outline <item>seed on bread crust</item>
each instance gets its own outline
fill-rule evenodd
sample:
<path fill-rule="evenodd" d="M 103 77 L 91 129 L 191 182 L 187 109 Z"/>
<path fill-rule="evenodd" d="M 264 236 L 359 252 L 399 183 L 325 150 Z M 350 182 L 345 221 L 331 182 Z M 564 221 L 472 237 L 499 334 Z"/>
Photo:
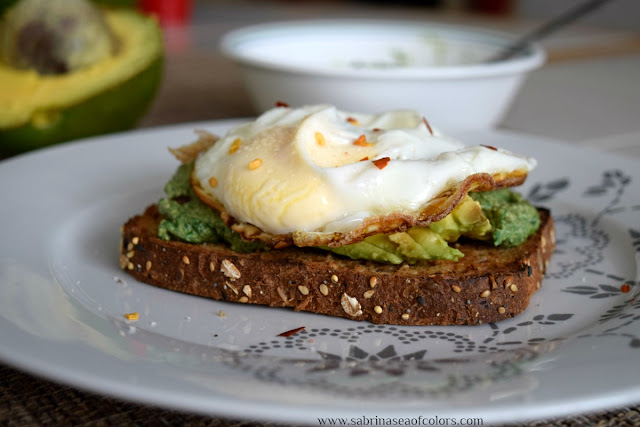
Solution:
<path fill-rule="evenodd" d="M 223 259 L 221 265 L 221 270 L 224 275 L 230 279 L 233 280 L 239 279 L 241 277 L 241 273 L 233 263 L 227 259 Z"/>
<path fill-rule="evenodd" d="M 277 292 L 280 297 L 285 304 L 286 304 L 290 301 L 289 300 L 285 293 L 280 286 L 279 288 L 278 286 L 277 291 Z"/>
<path fill-rule="evenodd" d="M 345 312 L 349 315 L 355 317 L 362 315 L 361 305 L 356 298 L 352 297 L 345 293 L 342 294 L 341 300 L 341 304 Z"/>
<path fill-rule="evenodd" d="M 229 287 L 237 296 L 239 293 L 236 287 L 229 282 L 227 281 L 224 286 L 227 287 Z"/>
<path fill-rule="evenodd" d="M 250 286 L 249 285 L 245 285 L 243 288 L 243 292 L 247 297 L 251 298 L 252 294 L 252 290 Z"/>
<path fill-rule="evenodd" d="M 513 281 L 513 278 L 509 276 L 510 277 L 506 277 L 503 283 L 505 289 L 509 288 L 511 285 Z"/>
<path fill-rule="evenodd" d="M 325 284 L 321 284 L 319 287 L 320 292 L 325 296 L 328 296 L 329 292 L 329 289 L 327 285 Z"/>

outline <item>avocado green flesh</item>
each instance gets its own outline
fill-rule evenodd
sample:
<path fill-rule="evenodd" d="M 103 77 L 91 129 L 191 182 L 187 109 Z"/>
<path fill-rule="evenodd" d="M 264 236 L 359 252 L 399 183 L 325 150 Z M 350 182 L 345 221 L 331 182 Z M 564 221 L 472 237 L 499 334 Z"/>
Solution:
<path fill-rule="evenodd" d="M 341 255 L 347 256 L 353 259 L 367 259 L 395 264 L 405 262 L 414 263 L 420 260 L 433 260 L 442 259 L 455 261 L 464 256 L 459 250 L 449 246 L 448 242 L 455 242 L 461 235 L 483 240 L 490 238 L 491 226 L 481 209 L 480 205 L 469 197 L 466 197 L 451 213 L 442 220 L 432 223 L 427 227 L 415 226 L 404 232 L 399 232 L 388 234 L 379 234 L 365 238 L 362 242 L 335 248 L 324 248 Z"/>
<path fill-rule="evenodd" d="M 469 194 L 475 200 L 479 202 L 485 215 L 488 219 L 493 229 L 493 239 L 496 246 L 502 245 L 507 246 L 517 246 L 521 244 L 540 227 L 540 218 L 537 209 L 528 202 L 519 194 L 507 189 L 495 190 L 497 191 L 474 193 Z"/>
<path fill-rule="evenodd" d="M 335 248 L 321 247 L 321 249 L 327 250 L 340 255 L 346 256 L 353 259 L 367 259 L 379 262 L 383 262 L 393 264 L 398 264 L 403 262 L 403 257 L 397 253 L 398 245 L 389 239 L 387 235 L 378 234 L 373 236 L 368 237 L 364 240 L 358 243 Z"/>
<path fill-rule="evenodd" d="M 158 205 L 159 212 L 164 218 L 159 225 L 158 236 L 164 240 L 176 239 L 192 243 L 225 243 L 230 246 L 233 251 L 247 253 L 266 249 L 260 242 L 245 242 L 239 235 L 225 225 L 218 212 L 213 210 L 197 198 L 190 184 L 190 176 L 193 169 L 193 163 L 180 166 L 165 186 L 165 192 L 167 197 L 159 200 Z"/>
<path fill-rule="evenodd" d="M 75 106 L 70 107 L 58 112 L 47 125 L 37 125 L 31 122 L 27 124 L 14 128 L 0 130 L 0 154 L 11 155 L 66 141 L 107 133 L 123 131 L 132 128 L 148 110 L 160 84 L 163 72 L 163 58 L 158 58 L 148 67 L 129 80 L 116 87 L 101 93 Z"/>
<path fill-rule="evenodd" d="M 467 195 L 462 201 L 451 213 L 441 220 L 430 224 L 429 228 L 448 242 L 453 242 L 463 235 L 470 238 L 480 240 L 487 240 L 491 235 L 492 228 L 491 224 L 485 215 L 480 204 Z"/>
<path fill-rule="evenodd" d="M 463 255 L 460 251 L 449 246 L 443 238 L 426 227 L 414 227 L 406 232 L 393 233 L 388 235 L 380 234 L 368 237 L 357 243 L 335 248 L 322 248 L 354 259 L 371 260 L 393 264 L 398 264 L 405 262 L 412 264 L 419 260 L 432 260 L 439 259 L 456 260 Z"/>

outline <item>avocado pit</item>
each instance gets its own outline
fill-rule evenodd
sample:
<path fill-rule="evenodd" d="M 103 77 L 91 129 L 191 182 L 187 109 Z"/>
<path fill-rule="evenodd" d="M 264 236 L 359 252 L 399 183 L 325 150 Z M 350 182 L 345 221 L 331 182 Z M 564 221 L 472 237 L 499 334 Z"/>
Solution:
<path fill-rule="evenodd" d="M 67 73 L 93 65 L 116 53 L 118 49 L 118 40 L 107 24 L 101 11 L 87 0 L 22 0 L 6 13 L 0 26 L 0 57 L 4 63 L 12 67 L 23 70 L 32 69 L 43 75 L 54 75 Z"/>

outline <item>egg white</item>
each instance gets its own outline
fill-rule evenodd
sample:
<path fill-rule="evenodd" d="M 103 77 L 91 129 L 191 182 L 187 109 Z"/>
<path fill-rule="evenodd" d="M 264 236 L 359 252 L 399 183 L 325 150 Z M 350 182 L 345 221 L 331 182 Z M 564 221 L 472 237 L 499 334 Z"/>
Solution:
<path fill-rule="evenodd" d="M 194 174 L 207 195 L 220 202 L 237 221 L 250 223 L 271 234 L 285 234 L 297 231 L 332 233 L 346 233 L 359 227 L 366 218 L 387 215 L 395 212 L 418 213 L 428 202 L 473 174 L 527 173 L 535 167 L 536 160 L 502 150 L 479 146 L 466 146 L 427 125 L 420 114 L 414 111 L 395 111 L 372 115 L 343 112 L 329 105 L 314 105 L 295 109 L 280 107 L 269 110 L 252 122 L 234 128 L 196 160 Z M 382 169 L 372 161 L 389 157 L 388 163 Z M 365 143 L 356 143 L 363 136 Z"/>

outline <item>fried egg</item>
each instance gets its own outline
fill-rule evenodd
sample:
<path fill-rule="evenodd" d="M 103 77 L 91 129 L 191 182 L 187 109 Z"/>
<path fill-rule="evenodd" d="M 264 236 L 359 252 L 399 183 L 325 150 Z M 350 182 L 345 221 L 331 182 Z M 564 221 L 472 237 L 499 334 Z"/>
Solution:
<path fill-rule="evenodd" d="M 253 121 L 234 128 L 197 157 L 191 179 L 200 198 L 223 213 L 230 223 L 247 225 L 253 230 L 243 234 L 249 238 L 254 235 L 288 236 L 285 240 L 304 246 L 319 244 L 344 244 L 377 232 L 387 232 L 429 222 L 443 216 L 470 190 L 484 190 L 519 184 L 536 165 L 534 159 L 492 147 L 468 146 L 443 134 L 433 127 L 416 111 L 394 111 L 377 114 L 363 114 L 344 112 L 331 105 L 313 105 L 299 108 L 279 107 L 269 110 Z"/>

